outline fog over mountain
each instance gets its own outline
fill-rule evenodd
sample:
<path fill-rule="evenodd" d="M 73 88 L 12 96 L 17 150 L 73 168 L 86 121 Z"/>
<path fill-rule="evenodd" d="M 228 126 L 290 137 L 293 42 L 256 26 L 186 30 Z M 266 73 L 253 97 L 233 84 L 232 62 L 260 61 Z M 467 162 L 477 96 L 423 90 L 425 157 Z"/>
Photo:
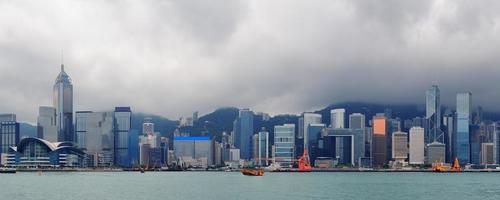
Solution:
<path fill-rule="evenodd" d="M 405 1 L 383 0 L 291 0 L 264 1 L 260 0 L 235 0 L 205 1 L 199 0 L 129 1 L 16 1 L 0 0 L 0 113 L 15 112 L 20 121 L 36 122 L 38 106 L 52 104 L 52 87 L 61 63 L 61 49 L 63 49 L 65 69 L 73 80 L 76 110 L 110 111 L 114 106 L 131 106 L 134 112 L 152 113 L 174 119 L 189 115 L 198 109 L 203 115 L 223 106 L 245 107 L 274 114 L 317 110 L 332 103 L 352 101 L 388 104 L 425 104 L 425 90 L 435 83 L 440 85 L 443 105 L 454 106 L 456 92 L 472 91 L 474 105 L 482 105 L 487 111 L 500 111 L 500 92 L 498 85 L 500 74 L 500 11 L 500 1 L 488 0 L 477 1 L 457 0 L 411 0 Z"/>

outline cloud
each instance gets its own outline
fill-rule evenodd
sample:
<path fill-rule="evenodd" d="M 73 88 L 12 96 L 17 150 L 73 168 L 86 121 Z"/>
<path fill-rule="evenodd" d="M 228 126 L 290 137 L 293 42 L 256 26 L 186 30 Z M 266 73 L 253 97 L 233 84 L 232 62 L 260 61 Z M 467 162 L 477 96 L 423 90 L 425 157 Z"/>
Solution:
<path fill-rule="evenodd" d="M 222 106 L 235 106 L 273 113 L 296 113 L 317 108 L 332 103 L 346 101 L 364 101 L 380 103 L 424 103 L 424 91 L 434 82 L 438 82 L 442 91 L 442 99 L 445 104 L 454 106 L 455 92 L 472 91 L 474 103 L 490 110 L 500 110 L 496 100 L 500 98 L 500 92 L 496 87 L 500 68 L 497 53 L 500 49 L 500 3 L 491 0 L 475 1 L 426 0 L 394 1 L 331 1 L 315 0 L 239 1 L 235 0 L 207 1 L 196 0 L 170 1 L 131 1 L 0 1 L 0 112 L 17 112 L 19 120 L 36 122 L 38 106 L 52 104 L 52 84 L 59 70 L 61 49 L 64 49 L 64 64 L 73 81 L 75 92 L 75 110 L 111 110 L 114 106 L 129 105 L 136 112 L 148 112 L 163 115 L 174 119 L 197 110 L 205 113 Z"/>

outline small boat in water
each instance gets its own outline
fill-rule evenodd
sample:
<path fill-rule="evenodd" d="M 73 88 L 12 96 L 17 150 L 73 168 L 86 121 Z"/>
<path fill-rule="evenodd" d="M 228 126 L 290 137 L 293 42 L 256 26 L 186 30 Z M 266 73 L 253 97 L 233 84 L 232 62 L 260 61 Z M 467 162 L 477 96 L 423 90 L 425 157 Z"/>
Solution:
<path fill-rule="evenodd" d="M 432 164 L 432 168 L 434 172 L 444 172 L 448 173 L 461 172 L 461 166 L 460 166 L 458 158 L 455 158 L 453 165 L 450 168 L 449 164 L 448 166 L 442 162 L 435 162 Z"/>
<path fill-rule="evenodd" d="M 249 176 L 263 176 L 264 174 L 264 169 L 241 169 L 241 173 L 244 175 Z"/>

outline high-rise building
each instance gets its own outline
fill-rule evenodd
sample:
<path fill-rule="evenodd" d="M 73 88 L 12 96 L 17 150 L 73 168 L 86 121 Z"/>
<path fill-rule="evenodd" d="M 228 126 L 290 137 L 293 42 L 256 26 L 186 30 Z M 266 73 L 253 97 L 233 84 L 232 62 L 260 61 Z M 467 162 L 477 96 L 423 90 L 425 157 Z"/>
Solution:
<path fill-rule="evenodd" d="M 360 165 L 359 161 L 364 158 L 365 152 L 365 137 L 364 139 L 365 134 L 363 129 L 328 128 L 324 130 L 326 134 L 322 138 L 322 142 L 323 144 L 321 148 L 323 153 L 321 157 L 331 157 L 336 159 L 339 164 L 354 166 L 358 166 Z"/>
<path fill-rule="evenodd" d="M 427 164 L 431 164 L 435 162 L 446 162 L 444 161 L 445 157 L 445 151 L 446 147 L 445 144 L 437 142 L 433 142 L 429 144 L 427 144 Z"/>
<path fill-rule="evenodd" d="M 73 86 L 69 77 L 64 70 L 64 65 L 61 65 L 61 71 L 57 77 L 53 89 L 54 93 L 53 100 L 53 105 L 56 111 L 56 124 L 58 135 L 58 141 L 74 141 L 73 126 Z"/>
<path fill-rule="evenodd" d="M 409 164 L 415 165 L 424 164 L 425 160 L 424 153 L 425 155 L 425 151 L 424 149 L 425 145 L 424 140 L 424 129 L 421 127 L 412 127 L 409 132 Z"/>
<path fill-rule="evenodd" d="M 493 158 L 495 163 L 498 164 L 500 163 L 500 122 L 494 122 L 492 125 L 494 130 L 493 131 L 493 137 L 494 149 Z"/>
<path fill-rule="evenodd" d="M 113 112 L 102 112 L 80 111 L 75 112 L 75 142 L 78 148 L 84 151 L 88 154 L 93 157 L 92 166 L 110 166 L 113 164 L 114 136 L 114 119 Z"/>
<path fill-rule="evenodd" d="M 233 125 L 233 129 L 235 137 L 235 146 L 240 149 L 240 158 L 243 159 L 250 160 L 252 157 L 252 148 L 251 144 L 254 127 L 253 120 L 254 122 L 254 115 L 252 111 L 248 109 L 243 109 L 239 111 L 239 117 L 234 121 Z"/>
<path fill-rule="evenodd" d="M 457 96 L 456 114 L 457 119 L 456 132 L 456 144 L 455 148 L 456 155 L 462 165 L 470 163 L 470 138 L 471 112 L 471 103 L 472 93 L 458 93 Z"/>
<path fill-rule="evenodd" d="M 444 137 L 441 128 L 441 110 L 440 95 L 440 91 L 437 85 L 433 85 L 431 88 L 426 91 L 426 116 L 427 128 L 425 134 L 426 135 L 425 140 L 426 144 L 430 143 L 435 141 L 443 143 L 444 141 Z"/>
<path fill-rule="evenodd" d="M 402 163 L 408 158 L 408 134 L 404 132 L 394 132 L 392 136 L 392 157 L 394 161 Z"/>
<path fill-rule="evenodd" d="M 493 164 L 495 163 L 494 158 L 494 143 L 482 143 L 481 146 L 481 163 L 482 165 Z"/>
<path fill-rule="evenodd" d="M 345 126 L 345 109 L 334 109 L 330 111 L 331 120 L 330 127 L 335 128 L 344 128 Z"/>
<path fill-rule="evenodd" d="M 17 122 L 15 114 L 0 114 L 0 154 L 7 154 L 10 147 L 17 146 L 20 140 L 20 124 Z"/>
<path fill-rule="evenodd" d="M 446 155 L 446 162 L 451 163 L 452 163 L 454 159 L 456 156 L 454 151 L 453 150 L 455 145 L 455 115 L 449 110 L 444 114 L 443 119 L 444 130 L 445 135 Z"/>
<path fill-rule="evenodd" d="M 319 145 L 318 141 L 321 137 L 322 131 L 326 128 L 326 124 L 309 124 L 308 131 L 308 137 L 307 135 L 308 141 L 304 141 L 304 145 L 308 150 L 310 161 L 311 163 L 315 163 L 314 162 L 319 155 Z"/>
<path fill-rule="evenodd" d="M 264 129 L 258 133 L 254 135 L 255 140 L 254 141 L 254 147 L 255 145 L 254 152 L 254 158 L 258 166 L 265 166 L 269 165 L 269 132 L 268 132 Z"/>
<path fill-rule="evenodd" d="M 387 163 L 387 120 L 385 116 L 374 116 L 373 119 L 373 126 L 372 147 L 373 165 L 376 167 L 381 167 Z"/>
<path fill-rule="evenodd" d="M 142 131 L 143 135 L 154 135 L 154 123 L 152 123 L 152 119 L 151 117 L 147 117 L 145 118 L 144 119 L 143 125 L 142 127 Z"/>
<path fill-rule="evenodd" d="M 365 115 L 364 115 L 360 113 L 354 113 L 350 115 L 349 116 L 349 128 L 352 129 L 364 129 L 365 127 Z"/>
<path fill-rule="evenodd" d="M 39 108 L 39 114 L 37 120 L 37 137 L 45 140 L 53 142 L 57 142 L 58 140 L 58 133 L 56 123 L 56 110 L 54 107 L 42 106 L 40 107 Z"/>
<path fill-rule="evenodd" d="M 205 168 L 212 164 L 212 142 L 209 137 L 191 137 L 179 136 L 174 138 L 173 144 L 174 154 L 176 159 L 182 161 L 186 167 L 192 166 L 193 167 L 200 167 Z"/>
<path fill-rule="evenodd" d="M 114 161 L 115 165 L 120 166 L 131 166 L 131 161 L 129 155 L 129 133 L 131 129 L 131 120 L 132 112 L 130 107 L 116 107 L 114 113 Z"/>
<path fill-rule="evenodd" d="M 285 124 L 281 126 L 274 126 L 274 156 L 275 162 L 279 164 L 283 167 L 291 167 L 294 161 L 295 141 L 295 124 Z"/>
<path fill-rule="evenodd" d="M 309 134 L 308 131 L 310 123 L 311 124 L 321 124 L 322 118 L 320 114 L 312 113 L 304 113 L 303 116 L 303 124 L 300 126 L 303 127 L 303 132 L 302 130 L 303 135 L 298 135 L 297 139 L 303 139 L 304 143 L 310 139 L 308 138 Z M 297 153 L 300 154 L 303 150 L 304 146 L 301 147 L 297 146 Z"/>
<path fill-rule="evenodd" d="M 139 144 L 139 130 L 130 130 L 128 134 L 128 155 L 129 167 L 134 167 L 138 165 L 139 165 L 140 161 L 139 159 L 140 155 Z M 168 154 L 168 147 L 167 145 L 167 150 L 166 154 Z M 169 155 L 164 155 L 167 156 Z"/>

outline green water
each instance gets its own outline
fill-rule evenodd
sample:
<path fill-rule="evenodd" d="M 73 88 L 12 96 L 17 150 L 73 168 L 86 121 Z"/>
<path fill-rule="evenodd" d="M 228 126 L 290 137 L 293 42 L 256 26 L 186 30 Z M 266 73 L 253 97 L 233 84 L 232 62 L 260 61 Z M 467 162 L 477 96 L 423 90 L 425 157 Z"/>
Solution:
<path fill-rule="evenodd" d="M 451 199 L 455 200 L 468 199 L 500 199 L 500 173 L 472 173 L 450 174 L 418 173 L 268 173 L 263 177 L 247 177 L 237 173 L 213 172 L 151 172 L 143 174 L 133 172 L 113 173 L 96 172 L 92 173 L 46 173 L 39 177 L 34 173 L 0 174 L 0 200 L 28 200 L 33 199 L 56 200 L 127 200 L 180 199 L 184 200 L 197 199 L 203 200 L 255 199 L 259 200 L 268 199 L 375 199 Z"/>

